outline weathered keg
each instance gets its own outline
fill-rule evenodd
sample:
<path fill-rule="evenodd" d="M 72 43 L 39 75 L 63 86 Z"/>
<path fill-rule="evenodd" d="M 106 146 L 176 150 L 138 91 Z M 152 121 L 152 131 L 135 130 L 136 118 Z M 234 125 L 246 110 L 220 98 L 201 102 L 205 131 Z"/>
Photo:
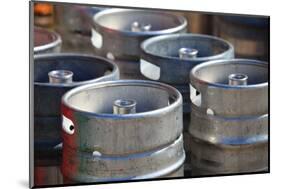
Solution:
<path fill-rule="evenodd" d="M 141 46 L 142 51 L 141 55 L 140 66 L 141 73 L 147 78 L 170 84 L 177 88 L 181 93 L 183 97 L 184 129 L 185 147 L 186 153 L 188 150 L 187 133 L 190 115 L 189 84 L 189 73 L 192 68 L 200 63 L 210 60 L 225 59 L 233 58 L 234 54 L 233 46 L 229 43 L 219 38 L 206 35 L 194 34 L 171 34 L 151 38 L 144 41 Z"/>
<path fill-rule="evenodd" d="M 193 68 L 190 74 L 190 85 L 191 91 L 190 96 L 192 103 L 191 121 L 189 129 L 190 139 L 191 160 L 192 170 L 194 175 L 228 174 L 248 172 L 265 171 L 268 169 L 268 73 L 268 63 L 245 59 L 233 59 L 229 60 L 212 61 L 204 63 Z"/>
<path fill-rule="evenodd" d="M 244 58 L 257 59 L 265 61 L 268 61 L 269 51 L 269 17 L 257 17 L 235 16 L 216 16 L 214 19 L 214 35 L 218 36 L 232 43 L 235 47 L 235 57 L 240 58 Z"/>
<path fill-rule="evenodd" d="M 34 54 L 53 53 L 55 53 L 60 52 L 61 46 L 62 40 L 61 42 L 61 37 L 56 33 L 52 31 L 50 31 L 46 29 L 35 27 L 34 30 Z"/>
<path fill-rule="evenodd" d="M 95 53 L 102 56 L 116 61 L 116 63 L 120 68 L 121 78 L 128 79 L 126 78 L 144 79 L 139 70 L 140 44 L 143 40 L 153 36 L 174 33 L 181 33 L 186 31 L 187 22 L 184 17 L 168 13 L 158 11 L 144 10 L 116 9 L 108 9 L 110 10 L 105 10 L 98 13 L 93 18 L 94 22 L 92 30 L 92 43 L 95 48 Z"/>
<path fill-rule="evenodd" d="M 93 56 L 63 53 L 63 54 L 36 55 L 34 59 L 34 129 L 35 149 L 53 149 L 53 147 L 61 142 L 61 114 L 60 107 L 62 95 L 67 91 L 75 87 L 86 84 L 119 79 L 119 72 L 117 66 L 110 61 L 103 58 Z"/>
<path fill-rule="evenodd" d="M 182 166 L 185 159 L 185 155 L 183 146 L 182 127 L 182 96 L 176 89 L 170 86 L 156 82 L 137 80 L 120 80 L 118 81 L 106 82 L 82 86 L 74 89 L 68 92 L 62 97 L 63 139 L 63 149 L 62 172 L 65 178 L 76 181 L 83 182 L 92 182 L 126 180 L 145 179 L 161 177 L 183 177 L 183 171 Z"/>

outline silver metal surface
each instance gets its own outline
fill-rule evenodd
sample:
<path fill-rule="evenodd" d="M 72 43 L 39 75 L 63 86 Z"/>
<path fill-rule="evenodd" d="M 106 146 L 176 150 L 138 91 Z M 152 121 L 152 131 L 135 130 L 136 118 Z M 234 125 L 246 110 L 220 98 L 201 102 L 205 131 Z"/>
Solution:
<path fill-rule="evenodd" d="M 35 123 L 34 127 L 46 128 L 46 130 L 35 129 L 36 133 L 35 142 L 40 142 L 43 136 L 45 142 L 53 146 L 54 137 L 56 142 L 61 141 L 59 132 L 61 127 L 61 98 L 64 93 L 73 88 L 79 86 L 86 84 L 119 79 L 119 71 L 116 65 L 107 59 L 93 56 L 63 53 L 61 54 L 54 54 L 36 55 L 34 59 L 34 109 Z M 73 80 L 71 83 L 49 82 L 48 72 L 56 70 L 67 70 L 73 72 Z M 50 137 L 52 132 L 54 136 Z"/>
<path fill-rule="evenodd" d="M 49 82 L 52 83 L 71 83 L 72 81 L 73 76 L 73 72 L 68 70 L 53 70 L 48 73 L 49 78 Z"/>
<path fill-rule="evenodd" d="M 59 53 L 61 49 L 62 41 L 60 35 L 53 31 L 50 31 L 46 29 L 35 27 L 34 30 L 34 54 L 56 53 Z"/>
<path fill-rule="evenodd" d="M 125 114 L 136 113 L 136 104 L 137 104 L 135 100 L 131 100 L 117 99 L 119 100 L 115 100 L 113 106 L 113 113 L 116 114 Z"/>
<path fill-rule="evenodd" d="M 234 74 L 231 74 L 228 76 L 229 80 L 229 85 L 247 85 L 248 76 L 244 74 L 238 74 L 240 73 L 236 74 L 238 73 Z"/>
<path fill-rule="evenodd" d="M 153 36 L 166 34 L 173 33 L 180 33 L 186 31 L 187 22 L 184 17 L 175 15 L 170 13 L 166 13 L 162 11 L 141 10 L 121 9 L 108 9 L 98 13 L 93 17 L 92 40 L 93 45 L 97 54 L 106 57 L 106 55 L 109 51 L 117 60 L 139 60 L 140 54 L 140 43 L 144 40 L 148 38 Z"/>
<path fill-rule="evenodd" d="M 201 64 L 193 68 L 190 74 L 190 82 L 191 92 L 190 96 L 192 103 L 191 121 L 189 127 L 191 159 L 192 170 L 198 175 L 209 175 L 260 171 L 267 170 L 268 166 L 268 64 L 264 62 L 244 59 L 233 59 L 229 60 L 224 60 L 212 61 Z M 229 74 L 238 73 L 248 77 L 247 85 L 229 85 Z"/>
<path fill-rule="evenodd" d="M 179 49 L 179 58 L 182 59 L 189 59 L 196 58 L 198 53 L 198 50 L 190 48 L 185 48 L 183 47 Z"/>
<path fill-rule="evenodd" d="M 105 82 L 96 84 L 86 85 L 73 89 L 65 94 L 62 98 L 62 111 L 64 119 L 63 124 L 63 160 L 62 171 L 64 176 L 74 180 L 86 182 L 99 181 L 129 180 L 134 179 L 152 178 L 164 176 L 176 171 L 182 166 L 185 158 L 182 135 L 182 98 L 180 93 L 172 87 L 161 83 L 138 80 L 118 80 L 120 81 Z M 112 106 L 117 99 L 132 99 L 137 102 L 136 113 L 122 114 L 114 114 Z M 72 134 L 67 128 L 74 124 L 75 131 Z M 79 166 L 79 170 L 74 168 Z"/>
<path fill-rule="evenodd" d="M 151 25 L 149 24 L 143 25 L 145 24 L 140 24 L 140 23 L 136 21 L 132 23 L 131 26 L 131 31 L 134 32 L 149 31 L 151 29 Z"/>

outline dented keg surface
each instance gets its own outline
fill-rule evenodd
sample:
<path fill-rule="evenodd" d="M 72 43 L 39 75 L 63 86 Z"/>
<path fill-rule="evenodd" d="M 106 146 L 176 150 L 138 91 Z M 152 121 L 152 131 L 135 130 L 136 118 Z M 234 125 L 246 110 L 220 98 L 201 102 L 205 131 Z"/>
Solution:
<path fill-rule="evenodd" d="M 141 73 L 148 79 L 164 82 L 172 85 L 180 91 L 183 97 L 184 129 L 185 147 L 186 153 L 188 150 L 187 137 L 187 133 L 189 122 L 191 108 L 190 110 L 189 74 L 190 70 L 195 66 L 203 62 L 211 60 L 226 59 L 233 58 L 234 54 L 233 46 L 228 42 L 216 37 L 206 35 L 194 34 L 172 34 L 168 35 L 164 35 L 151 38 L 144 41 L 141 45 L 141 51 L 142 49 L 140 64 Z"/>
<path fill-rule="evenodd" d="M 62 41 L 60 35 L 55 32 L 51 31 L 50 31 L 46 29 L 35 27 L 34 30 L 34 54 L 54 53 L 56 53 L 60 52 L 61 48 Z"/>
<path fill-rule="evenodd" d="M 265 17 L 255 18 L 251 17 L 239 16 L 214 16 L 214 35 L 218 36 L 232 43 L 235 47 L 235 58 L 245 58 L 256 59 L 265 61 L 269 61 L 269 17 Z"/>
<path fill-rule="evenodd" d="M 62 54 L 56 54 L 36 55 L 34 59 L 34 129 L 35 147 L 37 144 L 40 149 L 53 147 L 62 141 L 60 135 L 61 131 L 61 96 L 67 91 L 75 87 L 86 84 L 119 79 L 119 74 L 118 67 L 107 59 L 93 56 L 64 53 Z"/>
<path fill-rule="evenodd" d="M 86 182 L 112 181 L 123 180 L 146 179 L 160 177 L 175 177 L 183 176 L 183 171 L 182 167 L 185 157 L 183 146 L 182 127 L 182 96 L 176 89 L 168 85 L 156 82 L 137 80 L 118 80 L 120 81 L 105 82 L 87 85 L 76 88 L 68 92 L 62 97 L 63 137 L 63 151 L 62 172 L 64 177 L 75 181 Z"/>
<path fill-rule="evenodd" d="M 109 9 L 97 13 L 93 18 L 92 39 L 92 43 L 95 48 L 95 53 L 113 60 L 119 60 L 115 62 L 119 65 L 119 61 L 123 61 L 121 63 L 131 65 L 133 65 L 129 63 L 134 62 L 134 74 L 138 76 L 136 77 L 142 78 L 139 70 L 140 46 L 141 42 L 146 39 L 153 36 L 174 33 L 181 33 L 186 32 L 187 22 L 184 17 L 158 11 L 144 10 L 116 9 Z M 121 74 L 125 79 L 127 74 L 125 70 L 120 69 Z"/>
<path fill-rule="evenodd" d="M 237 173 L 263 171 L 267 171 L 268 167 L 268 63 L 245 59 L 232 59 L 206 62 L 193 68 L 190 74 L 190 82 L 191 92 L 190 96 L 192 103 L 191 121 L 189 129 L 190 139 L 191 160 L 192 170 L 194 175 L 230 174 Z"/>

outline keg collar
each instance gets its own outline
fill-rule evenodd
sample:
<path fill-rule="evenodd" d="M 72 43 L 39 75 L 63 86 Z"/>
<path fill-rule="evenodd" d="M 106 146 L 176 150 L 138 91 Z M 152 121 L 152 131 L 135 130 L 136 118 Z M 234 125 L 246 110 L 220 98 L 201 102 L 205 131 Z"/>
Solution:
<path fill-rule="evenodd" d="M 196 81 L 199 83 L 213 87 L 219 88 L 230 89 L 237 89 L 242 90 L 240 89 L 245 89 L 263 88 L 268 86 L 268 77 L 265 81 L 257 83 L 252 83 L 248 82 L 247 85 L 229 85 L 228 81 L 229 77 L 232 73 L 227 76 L 227 82 L 225 83 L 211 82 L 199 76 L 198 75 L 199 71 L 206 69 L 211 66 L 227 66 L 236 65 L 247 66 L 245 65 L 251 66 L 262 67 L 266 69 L 268 69 L 268 63 L 262 61 L 247 59 L 232 59 L 228 60 L 219 60 L 209 61 L 198 65 L 193 68 L 190 73 L 190 80 Z M 247 74 L 243 74 L 244 79 L 249 80 L 250 76 Z"/>
<path fill-rule="evenodd" d="M 152 36 L 165 34 L 174 33 L 184 30 L 187 26 L 187 22 L 185 18 L 183 16 L 171 14 L 163 12 L 156 11 L 127 9 L 121 9 L 115 8 L 117 9 L 109 9 L 101 11 L 94 15 L 93 18 L 94 26 L 105 30 L 106 31 L 110 31 L 126 36 Z M 149 13 L 154 14 L 160 14 L 167 17 L 173 17 L 178 20 L 178 25 L 174 27 L 169 28 L 160 30 L 148 30 L 144 32 L 143 31 L 139 31 L 123 30 L 112 28 L 101 23 L 99 21 L 101 18 L 112 14 L 125 13 L 129 14 L 133 14 L 135 12 L 143 13 L 145 15 Z"/>
<path fill-rule="evenodd" d="M 174 111 L 175 108 L 183 106 L 182 105 L 182 97 L 179 91 L 173 87 L 163 83 L 153 81 L 139 80 L 119 80 L 115 81 L 109 81 L 90 84 L 85 85 L 77 87 L 71 90 L 64 94 L 62 98 L 62 102 L 65 106 L 74 111 L 91 116 L 103 118 L 121 119 L 124 118 L 141 118 L 145 116 L 149 117 L 150 116 L 158 116 L 164 114 L 168 112 Z M 78 94 L 82 91 L 102 88 L 106 87 L 110 87 L 125 86 L 132 86 L 149 87 L 156 88 L 164 90 L 168 92 L 169 96 L 174 98 L 173 102 L 165 106 L 158 109 L 151 110 L 143 112 L 139 112 L 128 114 L 123 114 L 103 113 L 99 113 L 87 111 L 70 104 L 69 102 L 72 97 Z"/>

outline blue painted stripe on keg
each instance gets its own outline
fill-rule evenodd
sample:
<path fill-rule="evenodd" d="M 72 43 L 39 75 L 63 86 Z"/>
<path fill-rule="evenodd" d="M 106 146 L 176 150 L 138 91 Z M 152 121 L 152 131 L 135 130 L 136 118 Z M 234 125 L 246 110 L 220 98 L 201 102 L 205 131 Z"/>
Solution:
<path fill-rule="evenodd" d="M 249 137 L 223 137 L 221 141 L 222 144 L 227 145 L 241 145 L 252 144 L 256 144 L 264 142 L 267 142 L 268 140 L 268 135 L 257 135 L 259 136 Z"/>

